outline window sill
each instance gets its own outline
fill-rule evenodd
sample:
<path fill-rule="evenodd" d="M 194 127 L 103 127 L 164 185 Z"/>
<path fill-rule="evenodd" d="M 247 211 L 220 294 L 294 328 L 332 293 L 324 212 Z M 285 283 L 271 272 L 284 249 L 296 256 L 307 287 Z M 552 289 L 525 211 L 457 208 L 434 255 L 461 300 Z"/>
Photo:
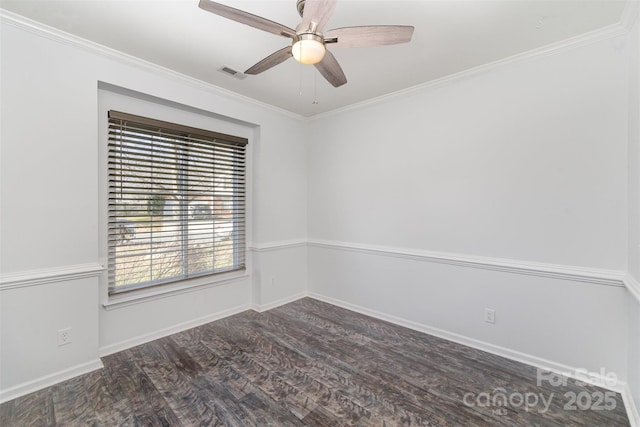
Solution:
<path fill-rule="evenodd" d="M 101 305 L 107 310 L 112 310 L 126 307 L 177 295 L 207 288 L 224 285 L 250 277 L 246 270 L 227 274 L 211 281 L 211 277 L 206 277 L 185 281 L 170 285 L 166 285 L 153 288 L 142 289 L 137 291 L 132 291 L 126 294 L 108 296 L 106 301 Z"/>

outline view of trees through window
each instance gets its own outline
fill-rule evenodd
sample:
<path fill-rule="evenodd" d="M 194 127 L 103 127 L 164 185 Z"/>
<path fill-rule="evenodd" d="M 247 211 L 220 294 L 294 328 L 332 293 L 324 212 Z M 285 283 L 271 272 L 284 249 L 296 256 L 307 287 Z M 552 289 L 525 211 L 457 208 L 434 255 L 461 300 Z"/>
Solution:
<path fill-rule="evenodd" d="M 109 235 L 110 283 L 112 290 L 136 287 L 236 269 L 244 267 L 244 146 L 239 150 L 237 145 L 220 143 L 195 136 L 175 135 L 170 132 L 118 121 L 110 124 L 109 151 Z"/>

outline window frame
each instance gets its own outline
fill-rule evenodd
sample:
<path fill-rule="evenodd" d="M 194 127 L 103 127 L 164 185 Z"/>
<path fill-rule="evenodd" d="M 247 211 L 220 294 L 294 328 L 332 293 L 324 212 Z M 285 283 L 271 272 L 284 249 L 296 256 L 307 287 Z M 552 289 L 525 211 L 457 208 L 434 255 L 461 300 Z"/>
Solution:
<path fill-rule="evenodd" d="M 107 134 L 109 131 L 111 118 L 130 121 L 140 125 L 147 125 L 153 128 L 159 127 L 177 134 L 190 135 L 218 140 L 214 145 L 234 145 L 243 147 L 241 151 L 243 163 L 241 185 L 243 189 L 241 215 L 243 220 L 238 220 L 234 212 L 232 239 L 233 243 L 233 268 L 208 270 L 196 273 L 184 273 L 164 279 L 152 280 L 140 283 L 116 286 L 112 278 L 112 260 L 111 253 L 112 245 L 107 237 L 108 268 L 107 283 L 107 294 L 109 298 L 113 297 L 117 298 L 124 294 L 144 291 L 150 294 L 156 294 L 160 286 L 166 287 L 168 291 L 175 289 L 183 289 L 187 281 L 193 286 L 202 286 L 202 280 L 192 280 L 202 278 L 207 278 L 207 284 L 225 281 L 232 277 L 247 277 L 248 251 L 248 206 L 249 202 L 248 185 L 250 181 L 248 176 L 249 168 L 249 161 L 248 138 L 241 137 L 178 124 L 122 112 L 109 109 L 106 124 Z M 109 227 L 110 204 L 107 200 L 107 236 Z M 111 174 L 107 169 L 106 173 L 107 187 L 107 199 L 109 192 L 109 183 Z M 242 252 L 242 262 L 238 263 L 237 259 L 239 250 Z M 212 240 L 215 249 L 215 231 L 213 231 Z M 182 218 L 180 227 L 184 227 L 186 219 Z M 238 235 L 238 225 L 242 225 L 242 232 Z M 111 138 L 107 137 L 107 146 L 111 143 Z M 107 154 L 105 162 L 108 166 L 109 155 Z M 182 245 L 180 251 L 184 252 L 186 248 Z M 182 210 L 181 216 L 185 216 L 186 211 Z M 220 276 L 212 281 L 212 276 Z M 181 262 L 184 263 L 184 254 L 182 258 Z"/>

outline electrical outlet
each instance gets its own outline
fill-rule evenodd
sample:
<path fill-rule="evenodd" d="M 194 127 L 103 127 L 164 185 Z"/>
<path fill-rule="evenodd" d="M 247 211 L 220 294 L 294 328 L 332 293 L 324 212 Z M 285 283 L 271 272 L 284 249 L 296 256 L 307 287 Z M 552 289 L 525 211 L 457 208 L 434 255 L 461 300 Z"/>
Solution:
<path fill-rule="evenodd" d="M 61 329 L 57 331 L 58 341 L 58 346 L 62 346 L 71 343 L 71 328 L 64 328 L 66 329 Z"/>
<path fill-rule="evenodd" d="M 485 308 L 485 322 L 494 324 L 495 322 L 495 309 Z"/>

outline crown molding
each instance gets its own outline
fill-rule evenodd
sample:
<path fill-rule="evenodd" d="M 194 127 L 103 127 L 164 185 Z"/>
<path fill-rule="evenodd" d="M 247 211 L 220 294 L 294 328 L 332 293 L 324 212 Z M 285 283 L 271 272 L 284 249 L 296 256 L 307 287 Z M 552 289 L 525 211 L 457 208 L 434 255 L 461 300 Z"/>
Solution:
<path fill-rule="evenodd" d="M 162 75 L 211 93 L 271 111 L 298 121 L 307 123 L 333 116 L 342 113 L 384 103 L 400 97 L 422 92 L 474 76 L 504 65 L 544 57 L 618 36 L 627 34 L 637 21 L 640 8 L 638 0 L 627 0 L 620 22 L 588 33 L 505 58 L 384 95 L 311 116 L 300 115 L 293 112 L 220 87 L 161 66 L 90 41 L 0 8 L 0 23 L 11 25 L 58 42 L 79 48 L 129 65 L 133 65 Z"/>
<path fill-rule="evenodd" d="M 0 23 L 10 25 L 42 37 L 95 54 L 129 65 L 153 72 L 204 91 L 233 100 L 252 105 L 302 122 L 308 121 L 307 117 L 292 112 L 238 93 L 228 90 L 156 64 L 71 34 L 6 10 L 0 7 Z"/>
<path fill-rule="evenodd" d="M 309 121 L 315 121 L 330 117 L 346 112 L 382 104 L 400 98 L 438 88 L 485 73 L 493 69 L 507 65 L 536 59 L 557 54 L 627 34 L 629 30 L 620 22 L 588 33 L 567 39 L 495 61 L 432 80 L 394 92 L 308 117 Z M 624 10 L 630 9 L 631 14 L 634 7 L 629 7 Z M 638 3 L 634 0 L 629 0 L 633 3 Z"/>

